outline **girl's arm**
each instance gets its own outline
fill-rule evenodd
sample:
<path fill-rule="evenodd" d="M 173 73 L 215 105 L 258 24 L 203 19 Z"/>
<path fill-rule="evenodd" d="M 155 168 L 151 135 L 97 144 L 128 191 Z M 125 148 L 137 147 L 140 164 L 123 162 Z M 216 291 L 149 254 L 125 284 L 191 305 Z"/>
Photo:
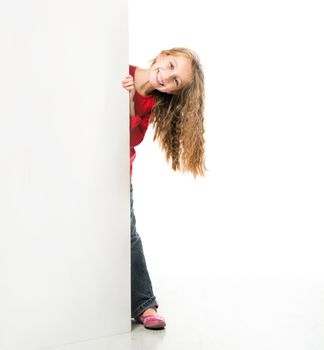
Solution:
<path fill-rule="evenodd" d="M 123 88 L 129 91 L 129 100 L 130 122 L 130 147 L 134 147 L 141 143 L 144 137 L 146 130 L 148 126 L 149 122 L 150 112 L 142 116 L 136 115 L 135 111 L 134 98 L 135 93 L 134 80 L 131 75 L 127 75 L 122 81 Z"/>
<path fill-rule="evenodd" d="M 122 87 L 128 91 L 129 91 L 129 104 L 130 102 L 129 108 L 130 112 L 130 116 L 134 116 L 135 114 L 134 98 L 135 92 L 134 80 L 132 76 L 131 75 L 127 75 L 122 81 Z"/>
<path fill-rule="evenodd" d="M 141 118 L 140 117 L 136 115 L 131 117 L 130 120 L 130 147 L 134 147 L 141 143 L 143 139 L 149 123 L 149 113 Z"/>

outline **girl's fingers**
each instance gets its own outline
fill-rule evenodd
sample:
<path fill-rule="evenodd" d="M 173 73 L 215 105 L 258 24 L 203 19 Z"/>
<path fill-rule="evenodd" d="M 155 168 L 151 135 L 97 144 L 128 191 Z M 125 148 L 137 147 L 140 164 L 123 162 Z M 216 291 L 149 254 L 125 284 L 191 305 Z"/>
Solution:
<path fill-rule="evenodd" d="M 128 91 L 131 92 L 133 89 L 134 91 L 134 80 L 132 76 L 131 75 L 127 75 L 122 81 L 122 87 Z"/>
<path fill-rule="evenodd" d="M 132 84 L 126 85 L 128 84 L 124 85 L 123 83 L 122 87 L 127 90 L 129 91 L 133 89 L 135 89 L 134 84 Z"/>
<path fill-rule="evenodd" d="M 127 81 L 123 81 L 121 82 L 125 85 L 134 85 L 134 84 L 133 80 L 128 81 L 126 80 Z"/>
<path fill-rule="evenodd" d="M 122 81 L 122 82 L 133 81 L 133 77 L 131 76 L 126 76 Z"/>
<path fill-rule="evenodd" d="M 123 88 L 129 91 L 133 90 L 135 88 L 132 86 L 123 86 Z"/>
<path fill-rule="evenodd" d="M 131 80 L 131 82 L 128 82 L 122 83 L 123 88 L 129 89 L 134 88 L 134 84 Z"/>
<path fill-rule="evenodd" d="M 134 83 L 132 82 L 122 82 L 122 85 L 125 86 L 134 86 Z"/>

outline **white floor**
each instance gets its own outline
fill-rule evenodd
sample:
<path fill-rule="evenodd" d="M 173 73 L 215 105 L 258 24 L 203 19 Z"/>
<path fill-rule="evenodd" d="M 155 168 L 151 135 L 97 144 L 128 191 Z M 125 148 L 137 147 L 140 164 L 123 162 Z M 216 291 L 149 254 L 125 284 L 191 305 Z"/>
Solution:
<path fill-rule="evenodd" d="M 324 350 L 324 286 L 314 284 L 310 282 L 297 282 L 266 278 L 251 280 L 228 280 L 220 278 L 197 279 L 172 278 L 161 279 L 155 288 L 159 293 L 160 311 L 167 319 L 167 329 L 159 331 L 152 331 L 144 329 L 142 325 L 132 324 L 132 333 L 115 336 L 109 339 L 102 339 L 56 348 L 60 350 L 176 350 L 182 349 L 187 350 L 289 350 Z"/>

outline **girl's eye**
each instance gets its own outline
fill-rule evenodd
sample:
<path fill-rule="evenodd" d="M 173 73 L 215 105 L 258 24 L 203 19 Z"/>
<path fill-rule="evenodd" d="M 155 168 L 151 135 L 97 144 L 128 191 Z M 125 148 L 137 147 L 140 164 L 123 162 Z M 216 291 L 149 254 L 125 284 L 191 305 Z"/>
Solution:
<path fill-rule="evenodd" d="M 171 62 L 170 63 L 170 68 L 173 69 L 174 68 L 174 64 Z"/>

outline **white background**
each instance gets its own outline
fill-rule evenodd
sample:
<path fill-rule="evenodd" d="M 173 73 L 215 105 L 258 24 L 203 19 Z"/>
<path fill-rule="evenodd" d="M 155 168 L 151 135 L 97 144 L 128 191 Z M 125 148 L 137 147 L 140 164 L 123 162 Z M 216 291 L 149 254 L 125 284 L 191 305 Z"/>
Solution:
<path fill-rule="evenodd" d="M 173 279 L 179 282 L 187 278 L 201 280 L 208 286 L 219 283 L 222 278 L 239 284 L 249 280 L 255 286 L 262 280 L 276 289 L 271 303 L 284 305 L 290 297 L 281 289 L 282 283 L 305 302 L 291 307 L 298 313 L 298 306 L 309 311 L 314 324 L 323 324 L 324 260 L 323 248 L 324 220 L 324 168 L 323 164 L 324 152 L 324 89 L 323 10 L 321 1 L 198 1 L 167 0 L 157 3 L 146 0 L 130 1 L 130 63 L 148 68 L 149 62 L 160 50 L 177 46 L 189 47 L 198 53 L 204 67 L 206 82 L 206 111 L 205 115 L 207 168 L 206 178 L 195 180 L 191 177 L 174 173 L 166 163 L 158 145 L 152 142 L 152 131 L 148 132 L 144 142 L 138 146 L 133 178 L 137 220 L 153 282 L 157 287 Z M 233 296 L 243 299 L 252 292 L 247 287 L 245 296 Z"/>

